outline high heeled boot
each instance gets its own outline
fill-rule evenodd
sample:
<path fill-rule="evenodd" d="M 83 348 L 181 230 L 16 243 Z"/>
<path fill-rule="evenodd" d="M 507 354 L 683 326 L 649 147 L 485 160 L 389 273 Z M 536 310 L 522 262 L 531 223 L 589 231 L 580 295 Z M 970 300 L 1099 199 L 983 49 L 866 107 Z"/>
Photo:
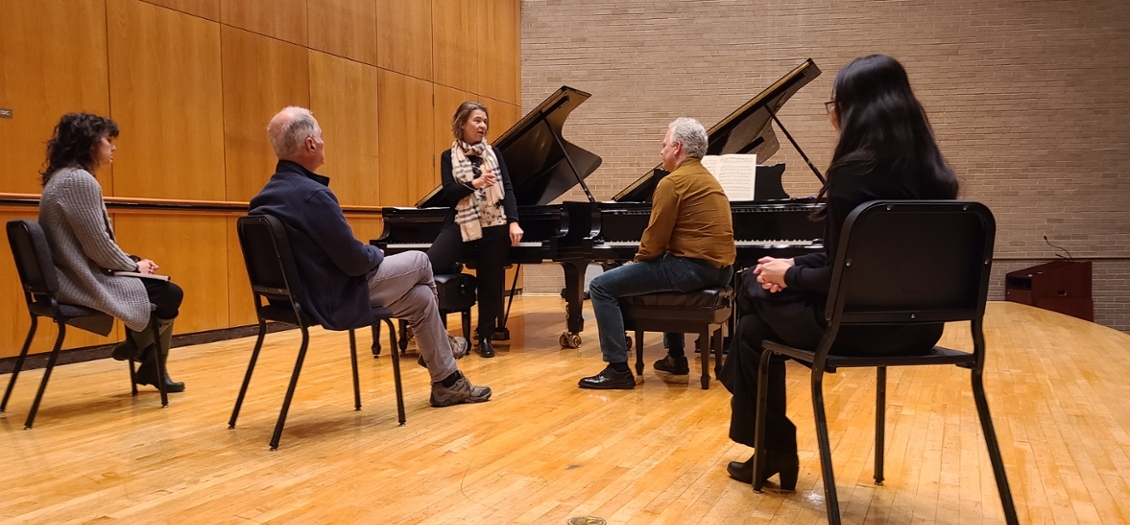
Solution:
<path fill-rule="evenodd" d="M 157 319 L 160 333 L 160 343 L 161 353 L 160 358 L 164 360 L 166 367 L 166 371 L 163 378 L 166 392 L 172 393 L 183 392 L 185 388 L 184 382 L 174 382 L 170 377 L 167 370 L 168 363 L 167 359 L 169 347 L 171 342 L 173 319 Z M 158 377 L 156 360 L 157 354 L 152 351 L 155 345 L 150 345 L 141 352 L 143 361 L 136 373 L 135 378 L 136 384 L 157 386 Z"/>

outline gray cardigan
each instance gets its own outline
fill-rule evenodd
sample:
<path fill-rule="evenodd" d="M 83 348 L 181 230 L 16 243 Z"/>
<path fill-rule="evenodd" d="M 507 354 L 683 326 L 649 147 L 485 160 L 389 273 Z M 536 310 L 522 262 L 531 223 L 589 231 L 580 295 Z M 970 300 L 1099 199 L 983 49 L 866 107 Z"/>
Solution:
<path fill-rule="evenodd" d="M 59 271 L 59 290 L 56 297 L 62 302 L 76 304 L 100 311 L 122 320 L 129 329 L 140 332 L 148 325 L 151 307 L 145 287 L 139 278 L 107 275 L 102 269 L 122 271 L 137 271 L 137 264 L 115 243 L 111 222 L 104 204 L 101 186 L 92 174 L 82 168 L 64 168 L 55 172 L 43 190 L 39 208 L 39 220 L 50 246 L 55 265 Z M 93 323 L 87 320 L 72 323 L 77 327 L 107 336 L 112 328 L 112 320 L 101 320 Z"/>

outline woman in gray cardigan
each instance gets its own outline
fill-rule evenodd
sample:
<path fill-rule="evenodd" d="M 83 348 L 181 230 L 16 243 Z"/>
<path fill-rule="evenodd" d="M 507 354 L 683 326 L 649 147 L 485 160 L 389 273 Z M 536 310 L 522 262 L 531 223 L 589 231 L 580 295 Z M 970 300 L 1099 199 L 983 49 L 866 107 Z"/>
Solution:
<path fill-rule="evenodd" d="M 112 225 L 105 207 L 101 187 L 93 174 L 113 161 L 114 139 L 120 134 L 117 124 L 110 119 L 86 113 L 69 113 L 62 117 L 48 142 L 46 167 L 42 173 L 43 190 L 39 210 L 39 221 L 46 235 L 59 275 L 59 300 L 104 312 L 123 321 L 127 329 L 127 339 L 113 349 L 113 358 L 120 360 L 132 358 L 143 361 L 135 377 L 138 384 L 157 385 L 158 376 L 153 351 L 152 322 L 157 322 L 163 348 L 167 351 L 171 337 L 173 320 L 178 315 L 184 292 L 170 281 L 111 275 L 116 270 L 154 275 L 158 267 L 153 261 L 126 255 L 116 243 Z M 111 331 L 113 321 L 75 324 L 80 327 L 105 336 Z M 163 379 L 167 392 L 182 392 L 185 384 L 171 381 L 167 373 Z"/>

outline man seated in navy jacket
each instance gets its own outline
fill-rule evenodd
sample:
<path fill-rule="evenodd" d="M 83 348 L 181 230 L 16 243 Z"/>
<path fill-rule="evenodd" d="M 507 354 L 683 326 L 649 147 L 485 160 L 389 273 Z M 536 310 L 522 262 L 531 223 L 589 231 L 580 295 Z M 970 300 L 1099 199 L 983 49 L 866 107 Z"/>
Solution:
<path fill-rule="evenodd" d="M 407 320 L 413 328 L 421 356 L 429 370 L 432 382 L 431 405 L 439 407 L 462 403 L 487 401 L 491 395 L 490 387 L 472 385 L 457 367 L 451 343 L 438 311 L 430 261 L 424 252 L 411 251 L 385 257 L 381 249 L 356 240 L 335 196 L 328 187 L 329 179 L 313 172 L 325 163 L 321 128 L 308 109 L 288 106 L 272 118 L 267 131 L 278 161 L 275 174 L 250 202 L 250 214 L 270 215 L 279 219 L 285 226 L 305 292 L 299 299 L 300 305 L 314 320 L 330 330 L 345 330 L 369 326 L 373 321 L 370 305 L 387 307 L 398 318 Z"/>

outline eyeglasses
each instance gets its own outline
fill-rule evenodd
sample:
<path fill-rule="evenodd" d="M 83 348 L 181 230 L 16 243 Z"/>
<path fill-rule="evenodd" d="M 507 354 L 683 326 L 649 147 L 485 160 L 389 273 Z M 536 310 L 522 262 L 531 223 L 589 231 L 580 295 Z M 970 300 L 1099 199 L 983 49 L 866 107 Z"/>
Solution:
<path fill-rule="evenodd" d="M 827 113 L 831 113 L 832 110 L 835 109 L 836 105 L 836 101 L 835 100 L 831 100 L 824 103 L 826 110 Z"/>
<path fill-rule="evenodd" d="M 475 179 L 481 176 L 482 172 L 479 166 L 472 166 L 472 171 Z"/>

